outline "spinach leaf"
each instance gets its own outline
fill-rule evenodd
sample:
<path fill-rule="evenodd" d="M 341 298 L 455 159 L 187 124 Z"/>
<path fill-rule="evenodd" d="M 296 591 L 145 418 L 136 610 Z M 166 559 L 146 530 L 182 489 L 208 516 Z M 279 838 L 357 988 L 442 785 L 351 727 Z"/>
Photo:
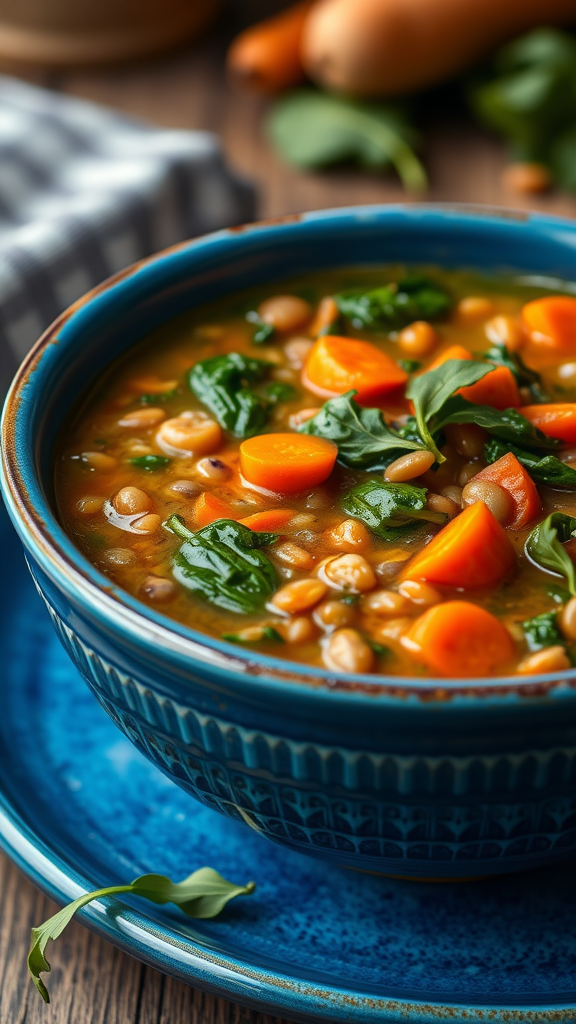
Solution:
<path fill-rule="evenodd" d="M 309 87 L 288 93 L 275 103 L 267 123 L 267 132 L 274 146 L 287 161 L 301 168 L 322 167 L 351 159 L 372 170 L 393 166 L 407 189 L 416 192 L 423 192 L 427 185 L 425 172 L 413 149 L 415 133 L 409 124 L 402 107 L 398 105 L 358 101 L 324 93 Z"/>
<path fill-rule="evenodd" d="M 522 627 L 525 634 L 529 649 L 532 651 L 537 651 L 543 648 L 556 645 L 564 645 L 564 640 L 557 626 L 557 612 L 551 612 L 543 613 L 523 622 Z"/>
<path fill-rule="evenodd" d="M 411 374 L 416 371 L 420 369 L 422 365 L 421 361 L 417 360 L 409 359 L 401 359 L 403 360 L 398 360 L 398 364 L 406 373 Z"/>
<path fill-rule="evenodd" d="M 537 372 L 527 367 L 519 353 L 508 350 L 504 344 L 495 342 L 487 352 L 483 353 L 482 358 L 491 362 L 497 366 L 504 366 L 510 370 L 514 376 L 519 387 L 528 388 L 534 403 L 547 402 L 551 400 L 542 387 L 541 378 Z"/>
<path fill-rule="evenodd" d="M 433 435 L 439 427 L 435 426 L 435 419 L 458 389 L 475 383 L 494 369 L 485 363 L 468 360 L 455 360 L 451 359 L 432 370 L 411 379 L 406 390 L 406 396 L 413 401 L 418 432 L 424 443 L 435 456 L 438 463 L 445 462 L 445 457 L 438 451 Z M 481 408 L 466 402 L 473 409 Z"/>
<path fill-rule="evenodd" d="M 574 564 L 562 544 L 576 536 L 576 519 L 564 513 L 554 512 L 534 528 L 528 536 L 525 546 L 526 554 L 534 564 L 545 570 L 566 577 L 571 596 L 576 596 L 576 572 Z"/>
<path fill-rule="evenodd" d="M 426 504 L 427 489 L 407 484 L 398 484 L 371 480 L 354 488 L 343 497 L 342 506 L 349 515 L 359 519 L 374 533 L 385 540 L 396 540 L 415 528 L 427 523 L 443 525 L 448 521 L 448 516 L 443 513 L 434 512 L 427 509 Z"/>
<path fill-rule="evenodd" d="M 285 401 L 289 401 L 296 398 L 298 394 L 297 390 L 290 384 L 278 381 L 273 381 L 266 385 L 263 391 L 265 398 L 270 402 L 274 404 Z"/>
<path fill-rule="evenodd" d="M 484 453 L 488 463 L 493 463 L 508 453 L 512 453 L 527 470 L 535 482 L 557 489 L 576 490 L 576 470 L 551 454 L 542 456 L 522 449 L 512 444 L 505 444 L 493 437 L 484 445 Z"/>
<path fill-rule="evenodd" d="M 354 399 L 355 391 L 350 392 L 326 402 L 319 413 L 300 427 L 300 431 L 333 441 L 338 447 L 338 461 L 348 467 L 370 470 L 383 469 L 406 451 L 421 450 L 423 446 L 421 442 L 403 437 L 385 424 L 380 410 L 360 407 Z"/>
<path fill-rule="evenodd" d="M 448 312 L 452 304 L 450 297 L 437 283 L 421 275 L 413 275 L 402 278 L 397 284 L 393 283 L 365 292 L 357 290 L 348 291 L 334 296 L 335 300 L 342 315 L 349 319 L 355 328 L 383 327 L 389 329 L 398 328 L 419 319 L 434 320 Z"/>
<path fill-rule="evenodd" d="M 249 386 L 262 382 L 271 367 L 270 363 L 233 352 L 226 355 L 212 357 L 195 364 L 188 373 L 189 386 L 196 396 L 214 415 L 221 427 L 231 432 L 235 437 L 246 438 L 258 433 L 266 424 L 271 406 L 265 399 L 254 392 Z"/>
<path fill-rule="evenodd" d="M 500 50 L 483 77 L 472 86 L 469 95 L 473 110 L 483 123 L 509 140 L 517 159 L 551 162 L 556 141 L 573 127 L 576 114 L 576 41 L 572 35 L 556 29 L 541 28 L 520 37 Z M 561 165 L 555 169 L 561 182 Z"/>
<path fill-rule="evenodd" d="M 152 454 L 148 454 L 130 459 L 129 462 L 137 468 L 150 472 L 166 468 L 170 464 L 171 459 L 167 457 Z"/>
<path fill-rule="evenodd" d="M 125 893 L 136 895 L 156 904 L 174 903 L 186 915 L 192 918 L 207 919 L 217 916 L 231 899 L 241 895 L 251 895 L 256 887 L 253 881 L 241 887 L 229 882 L 210 867 L 202 867 L 180 882 L 174 884 L 166 875 L 148 874 L 137 877 L 132 883 L 107 887 L 82 895 L 59 911 L 40 926 L 32 928 L 32 942 L 28 958 L 28 968 L 33 981 L 45 1002 L 50 1003 L 49 993 L 40 976 L 41 972 L 48 972 L 52 969 L 44 954 L 48 941 L 57 939 L 77 911 L 94 900 Z"/>
<path fill-rule="evenodd" d="M 270 641 L 284 643 L 284 639 L 278 631 L 274 627 L 268 626 L 264 626 L 259 629 L 256 627 L 259 635 L 247 637 L 241 633 L 226 633 L 222 634 L 222 639 L 232 642 L 239 643 L 255 643 L 261 641 Z"/>
<path fill-rule="evenodd" d="M 162 525 L 185 541 L 173 558 L 172 570 L 175 579 L 184 586 L 217 606 L 236 613 L 253 613 L 259 611 L 276 588 L 276 572 L 268 556 L 258 549 L 274 543 L 278 539 L 277 534 L 251 531 L 248 527 L 231 520 L 219 520 L 195 532 L 189 531 L 180 516 L 174 514 Z"/>
<path fill-rule="evenodd" d="M 560 447 L 561 442 L 547 436 L 531 424 L 519 411 L 512 409 L 500 411 L 492 407 L 473 404 L 459 395 L 454 395 L 445 404 L 434 424 L 434 429 L 439 430 L 451 423 L 474 423 L 486 430 L 495 437 L 505 441 L 531 450 L 552 451 Z"/>

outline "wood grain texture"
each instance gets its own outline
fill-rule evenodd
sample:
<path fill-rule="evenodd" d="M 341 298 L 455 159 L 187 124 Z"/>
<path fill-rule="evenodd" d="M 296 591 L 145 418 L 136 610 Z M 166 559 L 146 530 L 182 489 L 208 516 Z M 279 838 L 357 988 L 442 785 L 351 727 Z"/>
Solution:
<path fill-rule="evenodd" d="M 230 8 L 224 32 L 208 39 L 199 49 L 184 51 L 164 59 L 119 70 L 46 76 L 34 71 L 29 80 L 112 106 L 166 127 L 211 129 L 221 136 L 231 165 L 257 183 L 260 195 L 259 216 L 267 217 L 317 208 L 375 202 L 399 202 L 405 198 L 393 176 L 369 176 L 346 169 L 319 174 L 303 174 L 283 165 L 266 144 L 262 127 L 266 101 L 241 96 L 230 89 L 222 72 L 226 41 L 245 19 L 270 12 L 271 0 L 247 0 L 240 9 Z M 200 992 L 149 969 L 73 922 L 55 947 L 48 950 L 53 969 L 49 979 L 53 1002 L 46 1007 L 27 978 L 26 963 L 30 929 L 54 912 L 54 905 L 44 898 L 5 857 L 0 857 L 0 1024 L 273 1024 L 273 1019 Z M 426 161 L 431 177 L 430 201 L 469 202 L 539 209 L 568 216 L 576 214 L 576 200 L 556 192 L 535 201 L 505 193 L 500 180 L 507 159 L 502 146 L 464 123 L 437 115 L 427 131 Z"/>

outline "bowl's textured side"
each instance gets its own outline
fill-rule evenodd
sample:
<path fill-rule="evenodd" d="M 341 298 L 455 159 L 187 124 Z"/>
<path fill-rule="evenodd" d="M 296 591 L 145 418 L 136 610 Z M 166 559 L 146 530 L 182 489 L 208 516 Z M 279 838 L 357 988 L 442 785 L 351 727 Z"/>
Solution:
<path fill-rule="evenodd" d="M 243 821 L 275 842 L 355 868 L 406 876 L 452 878 L 497 874 L 561 860 L 576 852 L 576 748 L 568 747 L 471 756 L 401 756 L 394 752 L 362 750 L 295 740 L 257 728 L 246 728 L 229 716 L 204 711 L 192 705 L 179 703 L 115 665 L 80 636 L 78 619 L 73 630 L 48 602 L 45 584 L 44 597 L 61 642 L 108 714 L 145 755 L 180 786 L 212 808 Z"/>

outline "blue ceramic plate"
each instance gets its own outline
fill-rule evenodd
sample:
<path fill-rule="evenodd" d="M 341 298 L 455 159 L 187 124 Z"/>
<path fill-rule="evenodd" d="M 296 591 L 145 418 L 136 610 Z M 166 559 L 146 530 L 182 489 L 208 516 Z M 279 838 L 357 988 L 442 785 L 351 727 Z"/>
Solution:
<path fill-rule="evenodd" d="M 4 580 L 11 579 L 10 601 L 3 601 L 0 623 L 0 844 L 44 891 L 62 903 L 100 885 L 130 880 L 144 871 L 159 871 L 178 879 L 207 863 L 235 881 L 257 880 L 256 895 L 238 901 L 217 921 L 191 923 L 174 908 L 158 908 L 139 902 L 101 901 L 82 912 L 83 920 L 107 939 L 164 972 L 237 1001 L 292 1019 L 362 1022 L 521 1022 L 576 1021 L 576 872 L 574 864 L 481 882 L 437 885 L 373 877 L 329 866 L 281 848 L 193 801 L 144 759 L 110 722 L 63 652 L 25 567 L 16 538 L 0 508 L 0 546 L 4 559 Z"/>

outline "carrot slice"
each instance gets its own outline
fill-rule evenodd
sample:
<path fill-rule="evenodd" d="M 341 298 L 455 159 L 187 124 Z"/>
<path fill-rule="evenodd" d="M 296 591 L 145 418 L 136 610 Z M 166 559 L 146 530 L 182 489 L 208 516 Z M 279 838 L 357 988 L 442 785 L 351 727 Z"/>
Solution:
<path fill-rule="evenodd" d="M 286 526 L 297 513 L 294 509 L 272 509 L 271 510 L 258 512 L 251 515 L 240 520 L 240 523 L 255 531 L 266 532 L 272 532 L 280 530 Z"/>
<path fill-rule="evenodd" d="M 473 677 L 488 675 L 512 661 L 515 651 L 513 642 L 507 629 L 497 618 L 483 608 L 466 601 L 452 601 L 436 605 L 419 617 L 403 639 L 402 644 L 416 659 L 423 662 L 431 670 L 450 677 L 460 676 Z"/>
<path fill-rule="evenodd" d="M 555 403 L 538 405 L 523 406 L 520 411 L 530 422 L 548 436 L 571 444 L 576 443 L 576 403 Z"/>
<path fill-rule="evenodd" d="M 503 525 L 515 529 L 521 529 L 542 513 L 542 505 L 538 491 L 532 479 L 526 470 L 512 453 L 508 453 L 475 475 L 474 480 L 486 480 L 497 484 L 509 494 L 512 501 L 512 511 L 507 520 Z"/>
<path fill-rule="evenodd" d="M 337 446 L 333 442 L 311 435 L 292 433 L 275 433 L 258 435 L 248 439 L 240 444 L 240 466 L 243 477 L 250 483 L 264 489 L 281 493 L 295 493 L 322 483 L 332 472 L 338 452 Z"/>
<path fill-rule="evenodd" d="M 201 528 L 220 519 L 231 519 L 236 520 L 237 516 L 227 504 L 219 498 L 209 492 L 203 492 L 195 502 L 193 511 L 196 528 Z"/>
<path fill-rule="evenodd" d="M 511 571 L 516 562 L 514 550 L 504 529 L 481 500 L 469 506 L 438 533 L 427 546 L 410 560 L 402 574 L 402 579 L 420 579 L 436 584 L 467 589 L 495 585 Z"/>
<path fill-rule="evenodd" d="M 529 334 L 531 343 L 536 347 L 546 349 L 565 354 L 576 354 L 576 298 L 568 296 L 550 296 L 529 302 L 522 308 L 522 321 Z"/>
<path fill-rule="evenodd" d="M 425 372 L 435 369 L 445 363 L 446 361 L 455 359 L 462 360 L 472 360 L 473 357 L 470 351 L 460 344 L 455 344 L 442 352 L 427 366 Z"/>
<path fill-rule="evenodd" d="M 516 380 L 510 369 L 502 366 L 496 368 L 471 386 L 461 388 L 457 393 L 469 401 L 481 405 L 489 405 L 499 410 L 521 406 L 521 398 Z"/>
<path fill-rule="evenodd" d="M 302 374 L 302 382 L 307 389 L 324 398 L 330 398 L 353 389 L 357 391 L 357 400 L 362 404 L 369 404 L 406 383 L 408 375 L 397 363 L 371 343 L 360 340 L 326 334 L 318 339 L 311 350 Z"/>

